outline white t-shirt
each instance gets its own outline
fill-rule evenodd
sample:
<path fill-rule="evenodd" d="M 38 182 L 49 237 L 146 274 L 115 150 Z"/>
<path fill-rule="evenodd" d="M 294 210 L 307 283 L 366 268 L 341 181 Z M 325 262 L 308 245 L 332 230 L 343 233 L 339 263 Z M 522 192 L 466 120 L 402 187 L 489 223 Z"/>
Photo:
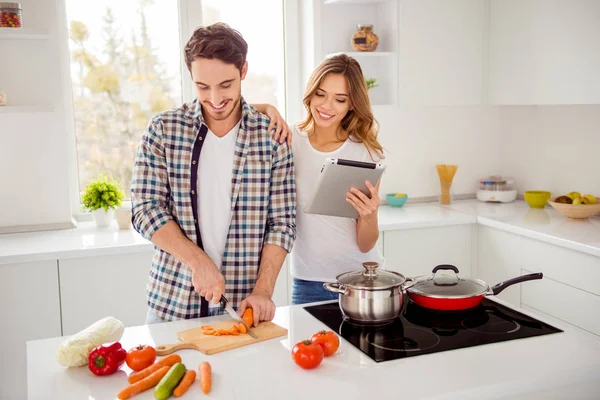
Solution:
<path fill-rule="evenodd" d="M 317 150 L 311 145 L 306 132 L 301 132 L 295 125 L 291 127 L 292 133 L 292 150 L 294 155 L 296 188 L 297 192 L 297 214 L 296 218 L 297 234 L 291 257 L 291 269 L 293 277 L 304 280 L 334 282 L 337 275 L 345 272 L 361 270 L 363 262 L 372 261 L 383 263 L 383 259 L 377 246 L 366 253 L 362 253 L 357 245 L 356 230 L 357 220 L 352 218 L 345 218 L 303 213 L 303 210 L 311 195 L 325 158 L 327 157 L 348 159 L 366 162 L 374 162 L 364 144 L 347 140 L 336 150 L 329 152 L 322 152 Z"/>
<path fill-rule="evenodd" d="M 204 251 L 220 270 L 221 266 L 231 219 L 232 175 L 235 147 L 241 121 L 223 137 L 218 137 L 209 129 L 204 140 L 198 164 L 197 184 L 198 192 L 197 196 L 199 225 Z M 210 307 L 216 307 L 220 306 L 210 301 Z"/>

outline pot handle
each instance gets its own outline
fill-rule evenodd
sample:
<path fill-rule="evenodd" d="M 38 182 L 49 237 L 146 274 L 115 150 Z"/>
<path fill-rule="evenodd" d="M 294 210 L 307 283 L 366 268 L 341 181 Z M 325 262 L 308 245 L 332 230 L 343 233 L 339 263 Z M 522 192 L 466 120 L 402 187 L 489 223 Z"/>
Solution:
<path fill-rule="evenodd" d="M 447 264 L 442 264 L 444 265 L 439 265 L 433 268 L 432 273 L 434 274 L 439 270 L 451 270 L 455 272 L 455 274 L 459 274 L 459 270 L 456 266 Z"/>
<path fill-rule="evenodd" d="M 508 280 L 495 285 L 492 287 L 490 289 L 493 295 L 497 295 L 498 294 L 508 287 L 515 284 L 531 280 L 542 279 L 544 275 L 541 273 L 534 273 L 530 274 L 524 275 L 514 278 Z"/>
<path fill-rule="evenodd" d="M 332 292 L 341 294 L 346 295 L 348 294 L 348 289 L 344 286 L 338 283 L 329 283 L 327 282 L 323 284 L 324 288 Z"/>

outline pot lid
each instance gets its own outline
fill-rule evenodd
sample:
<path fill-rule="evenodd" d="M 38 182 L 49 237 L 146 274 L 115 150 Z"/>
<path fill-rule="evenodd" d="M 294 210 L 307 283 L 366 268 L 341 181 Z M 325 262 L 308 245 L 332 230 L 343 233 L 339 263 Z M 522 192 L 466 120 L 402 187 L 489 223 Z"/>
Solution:
<path fill-rule="evenodd" d="M 483 294 L 487 292 L 489 288 L 487 284 L 480 280 L 468 278 L 462 278 L 458 275 L 459 271 L 455 266 L 447 265 L 441 265 L 434 268 L 430 277 L 418 279 L 416 283 L 406 290 L 414 293 L 429 297 L 444 298 L 460 298 L 471 297 Z M 450 270 L 455 273 L 448 275 L 435 274 L 440 270 Z"/>
<path fill-rule="evenodd" d="M 381 290 L 401 285 L 407 280 L 404 276 L 396 272 L 383 270 L 378 270 L 379 264 L 375 262 L 365 262 L 363 264 L 364 270 L 353 271 L 342 274 L 337 277 L 338 282 L 344 286 L 356 289 L 379 289 Z"/>

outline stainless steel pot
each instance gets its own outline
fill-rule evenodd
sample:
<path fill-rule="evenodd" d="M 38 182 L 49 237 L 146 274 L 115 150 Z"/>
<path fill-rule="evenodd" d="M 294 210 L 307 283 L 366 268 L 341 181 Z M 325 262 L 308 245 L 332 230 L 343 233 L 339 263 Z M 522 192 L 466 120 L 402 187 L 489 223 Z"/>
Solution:
<path fill-rule="evenodd" d="M 398 317 L 403 305 L 404 300 L 403 291 L 412 284 L 413 280 L 393 271 L 378 270 L 379 264 L 374 262 L 367 262 L 362 264 L 365 270 L 349 272 L 336 276 L 337 283 L 324 283 L 324 288 L 328 290 L 339 294 L 339 306 L 345 317 L 355 322 L 375 324 L 388 322 Z"/>

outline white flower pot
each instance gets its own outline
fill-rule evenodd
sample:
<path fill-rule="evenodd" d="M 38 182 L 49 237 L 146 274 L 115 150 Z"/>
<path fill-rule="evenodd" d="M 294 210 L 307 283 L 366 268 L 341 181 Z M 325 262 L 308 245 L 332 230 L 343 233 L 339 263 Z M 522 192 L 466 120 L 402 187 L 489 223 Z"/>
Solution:
<path fill-rule="evenodd" d="M 103 208 L 100 208 L 92 212 L 94 219 L 96 223 L 97 227 L 106 227 L 110 226 L 111 223 L 114 218 L 114 209 L 110 209 L 106 213 Z"/>
<path fill-rule="evenodd" d="M 131 225 L 131 209 L 127 207 L 123 207 L 115 209 L 115 216 L 119 229 L 130 229 Z"/>

